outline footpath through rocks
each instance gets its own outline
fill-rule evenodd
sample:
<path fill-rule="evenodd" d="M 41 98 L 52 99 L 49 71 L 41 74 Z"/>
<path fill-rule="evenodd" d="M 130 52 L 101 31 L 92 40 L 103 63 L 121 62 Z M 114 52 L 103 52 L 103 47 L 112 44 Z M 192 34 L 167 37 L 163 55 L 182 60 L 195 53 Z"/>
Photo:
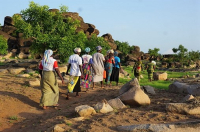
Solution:
<path fill-rule="evenodd" d="M 30 86 L 28 82 L 36 79 L 33 77 L 19 77 L 15 75 L 9 74 L 0 73 L 0 131 L 9 132 L 15 131 L 16 132 L 30 132 L 41 131 L 41 132 L 54 130 L 56 126 L 59 128 L 65 127 L 65 131 L 85 131 L 92 132 L 96 131 L 100 132 L 102 131 L 109 132 L 120 131 L 122 126 L 128 126 L 146 124 L 166 124 L 182 122 L 194 122 L 199 121 L 200 115 L 179 114 L 166 111 L 166 103 L 177 103 L 184 98 L 187 94 L 173 93 L 168 92 L 168 90 L 161 90 L 155 89 L 155 94 L 147 94 L 151 101 L 150 105 L 140 106 L 130 106 L 126 105 L 126 108 L 120 109 L 115 109 L 111 112 L 107 113 L 102 113 L 98 112 L 94 115 L 83 118 L 80 118 L 78 114 L 74 112 L 77 106 L 85 105 L 94 106 L 99 102 L 103 100 L 107 100 L 113 99 L 119 96 L 119 91 L 122 86 L 113 86 L 103 89 L 99 87 L 99 84 L 95 85 L 98 86 L 93 90 L 90 89 L 89 92 L 85 92 L 85 89 L 82 89 L 81 96 L 76 98 L 74 93 L 69 100 L 65 100 L 66 94 L 66 86 L 60 86 L 60 90 L 59 107 L 52 107 L 46 110 L 43 110 L 38 106 L 41 95 L 40 88 L 39 86 Z M 121 131 L 125 131 L 124 129 Z"/>

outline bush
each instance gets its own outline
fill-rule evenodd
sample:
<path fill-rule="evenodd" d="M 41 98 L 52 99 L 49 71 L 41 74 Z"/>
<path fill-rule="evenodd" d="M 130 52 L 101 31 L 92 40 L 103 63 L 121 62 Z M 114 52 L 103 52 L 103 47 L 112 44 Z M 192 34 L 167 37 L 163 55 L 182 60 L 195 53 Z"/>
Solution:
<path fill-rule="evenodd" d="M 8 47 L 6 39 L 1 35 L 0 36 L 0 47 L 1 51 L 0 49 L 0 54 L 6 54 L 7 52 Z"/>

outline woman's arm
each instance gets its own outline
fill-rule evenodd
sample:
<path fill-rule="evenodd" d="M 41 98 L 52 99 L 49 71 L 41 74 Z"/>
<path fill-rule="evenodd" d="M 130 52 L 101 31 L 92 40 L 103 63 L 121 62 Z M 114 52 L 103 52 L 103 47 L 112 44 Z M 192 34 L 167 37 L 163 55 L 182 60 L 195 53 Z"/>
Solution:
<path fill-rule="evenodd" d="M 63 78 L 60 73 L 59 68 L 56 68 L 55 70 L 57 74 L 60 78 L 62 81 L 62 85 L 64 83 Z"/>
<path fill-rule="evenodd" d="M 42 79 L 42 71 L 43 70 L 39 69 L 39 73 Z"/>
<path fill-rule="evenodd" d="M 68 69 L 67 67 L 66 75 L 70 75 L 69 74 L 68 72 L 71 66 L 71 64 L 68 64 Z"/>

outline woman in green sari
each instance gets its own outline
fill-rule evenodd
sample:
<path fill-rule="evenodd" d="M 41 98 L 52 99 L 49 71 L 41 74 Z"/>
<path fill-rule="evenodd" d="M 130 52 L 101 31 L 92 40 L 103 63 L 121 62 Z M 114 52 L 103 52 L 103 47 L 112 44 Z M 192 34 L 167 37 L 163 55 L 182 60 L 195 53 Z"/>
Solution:
<path fill-rule="evenodd" d="M 42 89 L 41 88 L 42 95 L 40 101 L 40 105 L 43 109 L 47 109 L 49 105 L 50 106 L 58 106 L 59 93 L 58 82 L 57 84 L 56 73 L 61 79 L 63 84 L 63 79 L 58 68 L 58 65 L 56 60 L 52 57 L 53 53 L 53 51 L 51 50 L 46 50 L 44 54 L 44 56 L 39 66 L 39 72 L 41 76 L 41 81 L 40 85 Z"/>

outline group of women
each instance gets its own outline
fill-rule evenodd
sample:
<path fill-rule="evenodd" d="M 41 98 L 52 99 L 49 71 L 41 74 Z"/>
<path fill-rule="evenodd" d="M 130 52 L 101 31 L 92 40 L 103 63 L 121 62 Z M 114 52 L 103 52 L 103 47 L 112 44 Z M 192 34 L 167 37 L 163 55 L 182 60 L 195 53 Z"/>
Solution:
<path fill-rule="evenodd" d="M 66 99 L 70 98 L 69 94 L 73 92 L 75 92 L 77 97 L 80 96 L 78 92 L 81 92 L 81 86 L 85 88 L 87 92 L 90 87 L 91 89 L 91 84 L 93 84 L 92 89 L 94 89 L 96 81 L 101 83 L 101 87 L 103 88 L 103 79 L 104 71 L 106 71 L 106 79 L 105 77 L 106 86 L 111 84 L 112 81 L 116 81 L 117 86 L 118 85 L 119 77 L 119 70 L 121 66 L 120 63 L 120 58 L 118 57 L 118 53 L 111 50 L 108 51 L 106 56 L 105 56 L 101 53 L 102 49 L 101 45 L 96 47 L 97 52 L 91 56 L 89 53 L 90 53 L 90 49 L 88 46 L 85 50 L 85 54 L 81 57 L 80 56 L 81 52 L 81 48 L 75 48 L 74 50 L 74 54 L 69 57 L 68 66 L 66 74 L 71 76 L 69 76 L 68 90 Z M 42 94 L 40 102 L 40 106 L 44 109 L 47 109 L 49 105 L 50 106 L 58 106 L 59 93 L 58 82 L 57 84 L 56 74 L 59 76 L 62 81 L 62 83 L 64 83 L 63 78 L 60 73 L 57 62 L 52 56 L 54 51 L 50 50 L 46 50 L 44 54 L 44 56 L 39 66 L 39 72 L 41 76 L 41 88 Z"/>

